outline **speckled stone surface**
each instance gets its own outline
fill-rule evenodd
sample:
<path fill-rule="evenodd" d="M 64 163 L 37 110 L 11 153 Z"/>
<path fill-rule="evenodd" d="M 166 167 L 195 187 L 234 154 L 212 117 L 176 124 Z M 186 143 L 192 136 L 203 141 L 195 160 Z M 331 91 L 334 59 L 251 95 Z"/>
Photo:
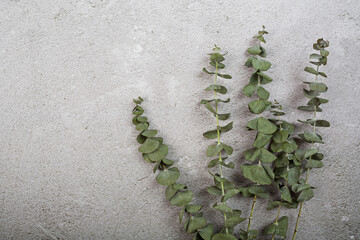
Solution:
<path fill-rule="evenodd" d="M 178 223 L 178 208 L 172 207 L 164 198 L 165 188 L 157 184 L 151 166 L 142 160 L 136 140 L 137 132 L 131 123 L 132 99 L 140 95 L 145 99 L 144 107 L 153 127 L 159 130 L 161 135 L 169 146 L 169 157 L 177 161 L 176 165 L 182 173 L 180 180 L 194 190 L 196 202 L 204 205 L 205 216 L 219 229 L 223 221 L 222 216 L 210 208 L 217 199 L 208 195 L 204 189 L 213 182 L 207 171 L 206 147 L 212 142 L 203 138 L 202 132 L 214 128 L 216 122 L 198 101 L 209 96 L 203 89 L 214 81 L 200 70 L 208 64 L 207 57 L 214 43 L 229 52 L 226 59 L 227 71 L 234 79 L 221 81 L 228 89 L 231 102 L 222 108 L 231 112 L 234 129 L 223 137 L 235 150 L 231 158 L 236 165 L 235 170 L 226 170 L 225 175 L 241 185 L 239 165 L 245 162 L 241 153 L 251 145 L 255 133 L 245 131 L 246 122 L 252 117 L 247 108 L 248 99 L 240 91 L 247 84 L 251 71 L 243 65 L 247 57 L 246 50 L 253 42 L 252 37 L 264 24 L 269 32 L 266 47 L 269 61 L 273 64 L 268 74 L 275 79 L 267 88 L 271 93 L 271 98 L 281 102 L 290 122 L 311 117 L 296 107 L 307 102 L 302 94 L 303 80 L 312 80 L 311 76 L 303 71 L 308 64 L 313 42 L 320 37 L 330 40 L 329 64 L 323 69 L 329 77 L 326 82 L 330 90 L 323 96 L 331 100 L 319 117 L 331 121 L 331 127 L 319 130 L 326 143 L 321 149 L 326 153 L 325 167 L 311 172 L 310 183 L 317 187 L 314 199 L 305 203 L 298 235 L 298 240 L 360 239 L 360 169 L 359 86 L 360 2 L 356 0 L 340 1 L 333 0 L 271 1 L 225 1 L 183 0 L 173 1 L 117 0 L 1 0 L 0 5 L 0 183 L 0 239 L 121 239 L 126 240 L 191 239 Z M 266 211 L 266 201 L 258 200 L 252 226 L 262 228 L 275 218 L 277 211 Z M 232 207 L 241 209 L 245 218 L 249 215 L 251 200 L 238 197 L 228 202 Z M 297 211 L 288 210 L 281 213 L 289 216 L 289 237 L 294 228 Z M 297 124 L 297 132 L 304 130 Z"/>

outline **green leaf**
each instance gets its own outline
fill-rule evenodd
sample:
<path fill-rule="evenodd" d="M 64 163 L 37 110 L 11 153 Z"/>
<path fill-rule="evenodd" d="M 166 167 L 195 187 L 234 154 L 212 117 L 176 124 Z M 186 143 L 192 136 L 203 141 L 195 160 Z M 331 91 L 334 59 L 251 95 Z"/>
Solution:
<path fill-rule="evenodd" d="M 231 122 L 225 126 L 219 126 L 218 129 L 222 131 L 220 132 L 226 132 L 230 131 L 233 127 L 233 122 Z"/>
<path fill-rule="evenodd" d="M 147 122 L 148 118 L 144 116 L 138 116 L 137 119 L 137 121 L 142 122 Z"/>
<path fill-rule="evenodd" d="M 262 87 L 258 87 L 257 92 L 258 95 L 260 99 L 264 100 L 268 100 L 268 99 L 270 95 L 270 93 Z"/>
<path fill-rule="evenodd" d="M 269 194 L 264 192 L 264 189 L 262 187 L 258 186 L 252 186 L 248 188 L 249 193 L 250 193 L 257 196 L 258 197 L 265 198 L 269 198 Z"/>
<path fill-rule="evenodd" d="M 166 156 L 168 153 L 168 146 L 164 144 L 162 144 L 153 152 L 148 154 L 148 157 L 154 162 L 159 161 L 166 157 Z"/>
<path fill-rule="evenodd" d="M 307 67 L 303 70 L 312 74 L 318 75 L 318 73 L 314 68 L 310 67 Z"/>
<path fill-rule="evenodd" d="M 317 82 L 313 82 L 309 84 L 310 90 L 320 93 L 322 92 L 326 92 L 328 88 L 327 88 L 326 84 Z"/>
<path fill-rule="evenodd" d="M 145 130 L 149 127 L 149 123 L 145 122 L 146 123 L 140 123 L 136 125 L 136 130 L 140 131 L 144 131 Z"/>
<path fill-rule="evenodd" d="M 296 184 L 298 182 L 300 175 L 300 168 L 297 166 L 295 166 L 285 171 L 281 176 L 282 177 L 286 180 L 287 180 L 290 185 Z"/>
<path fill-rule="evenodd" d="M 200 211 L 202 208 L 202 206 L 200 205 L 192 205 L 188 204 L 190 205 L 186 205 L 185 210 L 189 213 L 193 214 Z"/>
<path fill-rule="evenodd" d="M 161 172 L 160 172 L 156 178 L 157 182 L 162 185 L 168 186 L 174 184 L 180 176 L 180 172 L 179 172 L 178 168 L 174 167 L 175 168 L 166 169 Z"/>
<path fill-rule="evenodd" d="M 298 202 L 302 202 L 310 200 L 314 195 L 314 193 L 312 189 L 306 189 L 302 191 L 297 199 Z"/>
<path fill-rule="evenodd" d="M 141 122 L 137 120 L 137 116 L 134 116 L 132 119 L 132 123 L 135 125 L 139 124 Z"/>
<path fill-rule="evenodd" d="M 257 128 L 260 133 L 267 134 L 272 134 L 277 131 L 277 129 L 276 125 L 271 122 L 265 118 L 263 117 L 259 117 Z"/>
<path fill-rule="evenodd" d="M 213 206 L 213 208 L 223 213 L 232 213 L 232 209 L 230 207 L 225 204 L 227 203 L 217 204 L 215 203 Z"/>
<path fill-rule="evenodd" d="M 222 94 L 226 94 L 227 93 L 227 89 L 223 86 L 215 84 L 211 85 L 205 89 L 207 91 L 214 90 L 214 91 Z"/>
<path fill-rule="evenodd" d="M 177 191 L 182 189 L 186 188 L 186 186 L 182 184 L 178 183 L 173 183 L 175 184 L 170 185 L 166 188 L 165 195 L 166 199 L 169 200 L 174 196 Z"/>
<path fill-rule="evenodd" d="M 234 169 L 234 163 L 232 162 L 227 163 L 227 164 L 223 161 L 218 163 L 220 163 L 220 165 L 221 165 L 228 168 Z"/>
<path fill-rule="evenodd" d="M 283 186 L 280 190 L 281 194 L 281 199 L 290 203 L 292 203 L 292 200 L 290 192 L 287 186 Z"/>
<path fill-rule="evenodd" d="M 213 108 L 209 102 L 207 102 L 206 101 L 205 106 L 208 110 L 214 114 L 216 114 L 216 112 L 214 108 Z"/>
<path fill-rule="evenodd" d="M 257 58 L 253 57 L 255 56 L 250 56 L 245 63 L 245 66 L 252 67 L 252 61 Z"/>
<path fill-rule="evenodd" d="M 218 119 L 221 120 L 226 120 L 230 117 L 230 113 L 225 113 L 227 114 L 216 114 L 218 115 Z"/>
<path fill-rule="evenodd" d="M 253 144 L 253 146 L 257 148 L 261 148 L 265 146 L 270 140 L 272 136 L 273 135 L 267 135 L 259 132 L 257 135 L 256 139 Z"/>
<path fill-rule="evenodd" d="M 323 72 L 319 72 L 319 76 L 320 75 L 323 77 L 327 78 L 327 75 Z"/>
<path fill-rule="evenodd" d="M 328 121 L 324 120 L 316 120 L 316 121 L 312 119 L 309 119 L 305 121 L 298 120 L 298 121 L 306 124 L 311 124 L 309 125 L 314 126 L 315 122 L 316 123 L 316 127 L 330 127 L 330 123 Z"/>
<path fill-rule="evenodd" d="M 285 142 L 288 138 L 289 136 L 289 132 L 287 130 L 283 130 L 279 129 L 273 136 L 273 140 L 277 143 L 281 143 Z"/>
<path fill-rule="evenodd" d="M 286 153 L 282 153 L 282 155 L 281 153 L 275 161 L 275 166 L 278 168 L 284 167 L 288 166 L 289 162 L 289 158 L 288 160 Z"/>
<path fill-rule="evenodd" d="M 231 76 L 227 74 L 223 74 L 217 73 L 218 76 L 226 79 L 231 79 L 232 77 Z"/>
<path fill-rule="evenodd" d="M 257 130 L 258 122 L 259 118 L 255 118 L 255 119 L 249 121 L 247 125 L 245 126 L 250 130 Z"/>
<path fill-rule="evenodd" d="M 321 56 L 326 57 L 330 54 L 329 53 L 327 50 L 323 49 L 320 50 Z"/>
<path fill-rule="evenodd" d="M 138 148 L 139 151 L 143 153 L 150 153 L 154 151 L 159 147 L 160 143 L 160 142 L 151 138 L 147 138 L 143 144 Z"/>
<path fill-rule="evenodd" d="M 319 93 L 311 90 L 310 91 L 305 89 L 303 89 L 303 92 L 306 97 L 310 99 L 313 99 L 311 98 L 316 97 L 320 95 Z"/>
<path fill-rule="evenodd" d="M 204 133 L 203 132 L 203 136 L 209 139 L 214 139 L 218 137 L 218 130 L 211 130 L 209 131 L 208 131 Z M 219 135 L 221 133 L 220 129 L 219 131 Z"/>
<path fill-rule="evenodd" d="M 199 235 L 204 239 L 202 240 L 211 240 L 212 235 L 213 237 L 214 232 L 212 224 L 207 225 L 205 228 L 204 228 L 199 231 Z"/>
<path fill-rule="evenodd" d="M 259 157 L 261 153 L 261 151 L 256 149 L 257 148 L 252 148 L 254 149 L 249 149 L 244 152 L 245 159 L 250 161 L 254 161 L 259 158 Z"/>
<path fill-rule="evenodd" d="M 241 211 L 239 210 L 233 210 L 233 212 L 228 214 L 227 215 L 227 220 L 225 226 L 229 228 L 234 227 L 239 224 L 245 220 L 245 218 L 240 217 L 241 215 Z"/>
<path fill-rule="evenodd" d="M 235 196 L 240 193 L 240 190 L 238 189 L 231 189 L 227 190 L 227 191 L 224 197 L 224 201 L 225 201 Z"/>
<path fill-rule="evenodd" d="M 271 235 L 275 233 L 276 226 L 275 223 L 272 223 L 270 224 L 264 228 L 264 234 L 267 235 Z"/>
<path fill-rule="evenodd" d="M 216 74 L 214 72 L 210 72 L 205 68 L 203 68 L 203 71 L 208 74 Z"/>
<path fill-rule="evenodd" d="M 315 133 L 308 132 L 304 132 L 304 134 L 299 134 L 299 136 L 307 142 L 311 143 L 313 142 L 320 143 L 324 143 L 321 138 L 320 136 Z"/>
<path fill-rule="evenodd" d="M 142 132 L 138 134 L 140 135 L 137 136 L 137 139 L 136 139 L 139 144 L 143 144 L 147 138 L 142 135 Z"/>
<path fill-rule="evenodd" d="M 183 191 L 181 192 L 177 192 L 174 197 L 170 199 L 171 204 L 177 206 L 182 207 L 188 204 L 192 201 L 193 195 L 194 194 L 190 191 Z"/>
<path fill-rule="evenodd" d="M 258 55 L 260 56 L 264 58 L 265 58 L 267 54 L 266 55 L 266 51 L 265 48 L 264 48 L 260 46 L 260 49 L 263 51 Z"/>
<path fill-rule="evenodd" d="M 208 193 L 212 194 L 210 195 L 220 196 L 222 195 L 222 191 L 215 186 L 212 186 L 207 188 Z"/>
<path fill-rule="evenodd" d="M 208 147 L 206 152 L 208 157 L 212 157 L 218 155 L 221 151 L 223 149 L 223 145 L 221 144 L 214 144 L 216 145 L 211 145 Z"/>
<path fill-rule="evenodd" d="M 219 158 L 215 158 L 217 159 L 213 159 L 209 162 L 208 167 L 209 168 L 216 167 L 214 166 L 218 165 L 219 161 Z"/>
<path fill-rule="evenodd" d="M 255 165 L 251 165 L 245 164 L 240 167 L 242 172 L 243 172 L 244 177 L 245 177 L 252 181 L 262 185 L 268 185 L 272 183 L 273 181 L 273 179 L 272 179 L 264 168 L 263 166 L 257 164 Z"/>
<path fill-rule="evenodd" d="M 262 149 L 258 149 L 261 151 L 260 158 L 259 158 L 262 162 L 267 163 L 271 163 L 276 160 L 276 156 L 264 148 L 260 148 Z"/>
<path fill-rule="evenodd" d="M 288 228 L 288 217 L 286 216 L 284 216 L 279 219 L 278 224 L 276 227 L 275 234 L 278 236 L 286 237 Z"/>
<path fill-rule="evenodd" d="M 253 55 L 257 55 L 261 53 L 262 51 L 260 47 L 261 46 L 254 46 L 249 48 L 248 47 L 247 52 Z"/>
<path fill-rule="evenodd" d="M 158 132 L 157 130 L 146 130 L 140 134 L 142 134 L 142 135 L 149 138 L 154 137 L 155 137 Z"/>
<path fill-rule="evenodd" d="M 237 240 L 237 238 L 232 235 L 219 233 L 215 235 L 210 239 L 213 240 Z"/>
<path fill-rule="evenodd" d="M 271 63 L 265 60 L 256 58 L 252 60 L 252 66 L 256 69 L 257 69 L 261 71 L 266 71 L 271 67 Z"/>
<path fill-rule="evenodd" d="M 257 114 L 261 113 L 267 109 L 271 106 L 271 102 L 263 100 L 254 100 L 248 104 L 250 112 Z"/>
<path fill-rule="evenodd" d="M 293 185 L 292 186 L 292 190 L 297 193 L 303 191 L 303 190 L 312 188 L 312 186 L 308 184 L 295 184 Z"/>
<path fill-rule="evenodd" d="M 136 106 L 133 111 L 133 114 L 138 116 L 143 114 L 144 110 L 142 107 L 138 106 Z"/>
<path fill-rule="evenodd" d="M 230 102 L 230 98 L 229 98 L 225 100 L 224 100 L 217 98 L 218 99 L 205 100 L 207 99 L 202 99 L 200 103 L 202 104 L 206 104 L 207 102 L 209 103 L 213 101 L 215 101 L 217 103 L 221 102 L 225 103 Z"/>
<path fill-rule="evenodd" d="M 313 54 L 310 55 L 310 59 L 320 59 L 323 57 L 321 55 L 313 53 Z"/>
<path fill-rule="evenodd" d="M 186 230 L 187 233 L 193 233 L 197 230 L 202 228 L 206 226 L 206 219 L 203 217 L 199 217 L 191 216 L 187 225 Z"/>
<path fill-rule="evenodd" d="M 292 153 L 293 152 L 299 147 L 294 140 L 295 139 L 288 139 L 290 140 L 286 140 L 283 144 L 282 149 L 283 147 L 284 152 L 288 153 Z"/>
<path fill-rule="evenodd" d="M 219 143 L 223 146 L 222 147 L 225 151 L 227 155 L 231 155 L 233 152 L 233 148 L 230 146 L 223 143 Z"/>
<path fill-rule="evenodd" d="M 251 97 L 257 89 L 258 87 L 257 85 L 249 84 L 247 85 L 243 88 L 243 92 L 247 97 Z"/>
<path fill-rule="evenodd" d="M 315 107 L 317 112 L 322 112 L 322 109 L 320 107 L 312 106 L 301 106 L 297 108 L 300 110 L 305 111 L 314 112 L 315 109 Z"/>
<path fill-rule="evenodd" d="M 273 79 L 264 73 L 262 72 L 258 72 L 257 74 L 259 75 L 261 80 L 260 81 L 261 84 L 267 84 L 271 82 L 272 82 Z"/>
<path fill-rule="evenodd" d="M 214 181 L 217 188 L 220 189 L 224 188 L 226 191 L 226 189 L 230 189 L 235 187 L 235 184 L 225 178 L 221 178 L 220 175 L 216 174 L 214 176 Z M 223 183 L 222 185 L 220 184 Z"/>
<path fill-rule="evenodd" d="M 324 166 L 323 162 L 316 160 L 310 159 L 306 165 L 305 168 L 320 168 Z"/>

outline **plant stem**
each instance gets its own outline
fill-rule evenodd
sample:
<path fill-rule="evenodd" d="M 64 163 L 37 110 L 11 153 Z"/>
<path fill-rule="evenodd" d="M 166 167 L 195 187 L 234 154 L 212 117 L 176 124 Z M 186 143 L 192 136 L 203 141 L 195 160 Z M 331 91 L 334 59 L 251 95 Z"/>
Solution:
<path fill-rule="evenodd" d="M 280 214 L 281 206 L 280 204 L 278 210 L 278 211 L 275 223 L 276 225 L 278 223 L 278 219 Z M 272 239 L 270 240 L 274 240 L 276 233 L 275 235 L 275 231 L 272 236 Z"/>
<path fill-rule="evenodd" d="M 218 144 L 220 144 L 220 136 L 219 125 L 218 112 L 218 104 L 216 100 L 217 100 L 217 92 L 215 91 L 214 90 L 215 94 L 215 109 L 216 113 L 217 129 L 217 134 Z M 217 84 L 217 77 L 218 67 L 218 63 L 216 62 L 215 80 L 215 84 Z M 225 195 L 224 186 L 223 182 L 221 182 L 222 197 L 226 196 Z M 221 163 L 220 166 L 220 177 L 223 178 L 223 169 Z M 226 225 L 227 219 L 226 213 L 224 211 L 223 216 L 224 214 L 224 219 L 225 225 Z M 221 152 L 220 154 L 219 152 L 219 162 L 222 162 Z M 228 228 L 226 227 L 226 232 L 228 235 Z"/>
<path fill-rule="evenodd" d="M 249 221 L 247 229 L 247 232 L 249 232 L 251 224 L 253 213 L 256 201 L 256 195 L 254 195 L 252 206 L 251 212 L 250 214 Z"/>
<path fill-rule="evenodd" d="M 295 240 L 296 235 L 299 223 L 300 217 L 301 217 L 301 213 L 303 205 L 304 202 L 301 202 L 300 205 L 300 207 L 296 223 L 295 229 L 294 231 L 292 240 Z M 314 121 L 313 132 L 315 135 L 316 131 L 316 106 L 314 106 Z M 309 168 L 307 168 L 306 183 L 305 181 L 306 185 L 308 183 L 309 175 Z M 313 149 L 314 142 L 312 142 L 311 149 Z M 316 75 L 315 79 L 315 83 L 317 80 L 318 75 Z M 316 71 L 318 72 L 319 67 L 318 65 Z M 311 160 L 311 156 L 310 159 L 308 160 Z"/>

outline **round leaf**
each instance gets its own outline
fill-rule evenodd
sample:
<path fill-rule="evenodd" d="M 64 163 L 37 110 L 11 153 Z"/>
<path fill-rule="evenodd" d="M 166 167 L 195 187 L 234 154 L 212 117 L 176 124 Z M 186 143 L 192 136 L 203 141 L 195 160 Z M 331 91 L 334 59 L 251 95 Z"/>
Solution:
<path fill-rule="evenodd" d="M 159 147 L 160 143 L 159 141 L 149 138 L 147 138 L 143 144 L 138 148 L 139 151 L 143 153 L 150 153 L 154 151 Z"/>
<path fill-rule="evenodd" d="M 156 178 L 157 182 L 162 185 L 168 186 L 176 182 L 180 175 L 179 169 L 175 167 L 173 168 L 163 170 L 165 171 L 160 172 Z"/>

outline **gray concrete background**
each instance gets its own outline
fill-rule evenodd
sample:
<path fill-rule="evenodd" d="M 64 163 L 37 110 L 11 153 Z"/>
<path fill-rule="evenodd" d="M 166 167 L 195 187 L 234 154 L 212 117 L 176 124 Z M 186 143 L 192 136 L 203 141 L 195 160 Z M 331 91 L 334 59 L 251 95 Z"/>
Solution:
<path fill-rule="evenodd" d="M 222 223 L 221 216 L 209 208 L 217 199 L 209 196 L 204 189 L 213 182 L 206 168 L 208 160 L 205 155 L 206 146 L 212 142 L 201 137 L 203 132 L 214 127 L 215 121 L 198 101 L 211 96 L 202 90 L 214 80 L 200 71 L 207 63 L 207 54 L 215 43 L 228 52 L 226 72 L 233 76 L 232 80 L 221 81 L 229 90 L 230 103 L 221 108 L 231 112 L 234 129 L 223 138 L 235 148 L 232 158 L 236 165 L 235 170 L 228 170 L 225 174 L 240 184 L 239 164 L 245 163 L 241 153 L 250 146 L 254 135 L 243 128 L 251 116 L 246 105 L 250 100 L 240 92 L 250 77 L 250 70 L 243 66 L 247 57 L 246 50 L 253 43 L 252 36 L 265 24 L 269 33 L 267 40 L 268 59 L 273 65 L 269 73 L 275 80 L 266 88 L 271 91 L 271 99 L 276 99 L 283 104 L 288 120 L 294 123 L 310 116 L 295 109 L 306 101 L 301 92 L 303 81 L 312 78 L 302 70 L 307 66 L 313 43 L 320 36 L 330 41 L 329 65 L 322 69 L 330 76 L 326 81 L 330 90 L 323 96 L 331 100 L 319 117 L 331 121 L 331 128 L 320 130 L 326 142 L 321 148 L 326 154 L 325 167 L 311 172 L 310 183 L 318 187 L 314 198 L 305 204 L 297 240 L 360 239 L 359 147 L 360 143 L 359 112 L 359 48 L 360 44 L 359 21 L 360 2 L 356 0 L 331 1 L 224 1 L 180 0 L 176 1 L 56 0 L 2 0 L 0 4 L 0 71 L 0 140 L 0 239 L 191 239 L 178 224 L 178 208 L 171 207 L 164 197 L 164 187 L 157 185 L 151 166 L 142 160 L 135 138 L 137 134 L 131 122 L 132 98 L 140 95 L 145 98 L 144 108 L 153 128 L 159 129 L 170 149 L 169 157 L 178 161 L 176 165 L 182 172 L 181 181 L 195 191 L 195 202 L 205 204 L 205 215 L 219 227 Z M 254 227 L 263 227 L 275 218 L 277 211 L 266 211 L 266 202 L 260 200 L 256 206 L 254 217 Z M 231 206 L 242 209 L 245 217 L 249 214 L 251 200 L 238 197 L 230 202 Z M 290 233 L 294 227 L 297 211 L 281 212 L 290 216 Z"/>

